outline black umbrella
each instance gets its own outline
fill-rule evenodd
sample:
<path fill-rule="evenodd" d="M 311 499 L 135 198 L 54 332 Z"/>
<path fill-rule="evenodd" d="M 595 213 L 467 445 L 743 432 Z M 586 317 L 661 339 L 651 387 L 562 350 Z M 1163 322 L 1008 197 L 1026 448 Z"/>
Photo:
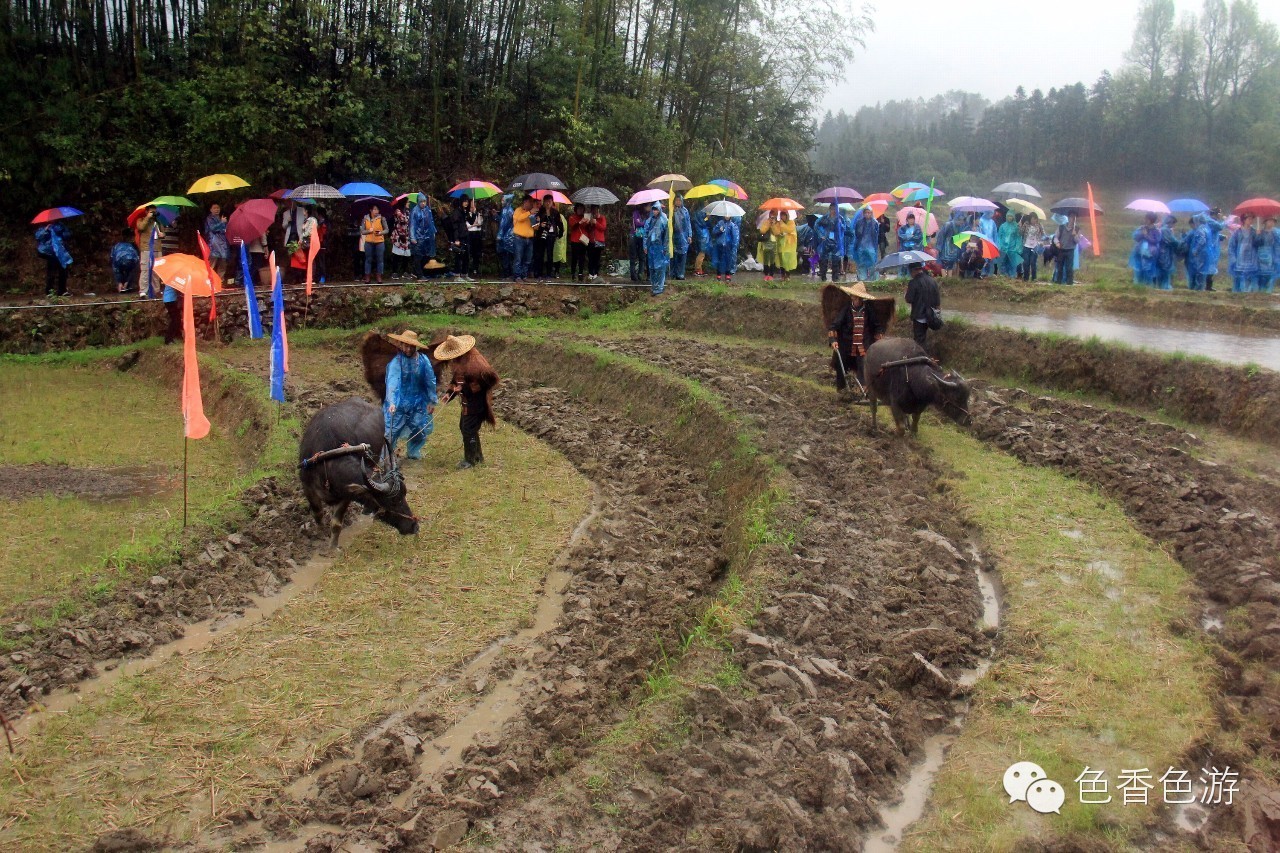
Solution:
<path fill-rule="evenodd" d="M 350 211 L 353 218 L 362 218 L 369 213 L 371 208 L 377 206 L 381 214 L 390 215 L 395 203 L 385 198 L 367 197 L 361 197 L 353 200 L 350 205 Z"/>
<path fill-rule="evenodd" d="M 529 192 L 542 189 L 563 191 L 568 188 L 560 179 L 552 175 L 544 173 L 527 173 L 514 179 L 509 186 L 508 190 Z"/>
<path fill-rule="evenodd" d="M 1091 209 L 1099 215 L 1103 214 L 1102 208 L 1095 203 L 1091 205 L 1088 199 L 1077 197 L 1063 199 L 1051 206 L 1051 212 L 1067 214 L 1087 215 Z"/>
<path fill-rule="evenodd" d="M 589 206 L 614 204 L 619 202 L 618 197 L 604 187 L 583 187 L 571 195 L 571 200 L 576 203 L 581 203 Z"/>

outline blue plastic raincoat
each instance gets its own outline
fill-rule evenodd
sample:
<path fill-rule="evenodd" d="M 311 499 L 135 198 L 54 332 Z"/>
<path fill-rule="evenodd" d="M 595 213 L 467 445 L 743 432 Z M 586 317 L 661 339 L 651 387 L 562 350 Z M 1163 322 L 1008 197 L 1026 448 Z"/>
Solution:
<path fill-rule="evenodd" d="M 857 218 L 853 226 L 854 261 L 857 265 L 858 275 L 865 280 L 876 281 L 879 277 L 874 265 L 878 262 L 880 226 L 876 218 L 865 213 Z"/>
<path fill-rule="evenodd" d="M 1154 285 L 1157 277 L 1157 258 L 1160 250 L 1161 230 L 1153 224 L 1136 228 L 1132 236 L 1134 245 L 1129 258 L 1129 263 L 1135 283 L 1150 286 Z"/>
<path fill-rule="evenodd" d="M 711 227 L 711 238 L 713 246 L 713 262 L 717 274 L 731 276 L 737 267 L 737 258 L 740 235 L 740 226 L 736 219 L 723 217 Z"/>
<path fill-rule="evenodd" d="M 1258 247 L 1261 242 L 1261 235 L 1251 226 L 1238 228 L 1231 236 L 1228 245 L 1228 267 L 1233 280 L 1233 292 L 1252 292 L 1256 287 L 1256 281 L 1260 267 L 1258 255 Z"/>
<path fill-rule="evenodd" d="M 899 244 L 899 251 L 916 250 L 921 249 L 923 242 L 923 232 L 919 225 L 911 224 L 913 225 L 902 225 L 897 230 L 897 237 Z"/>
<path fill-rule="evenodd" d="M 1007 277 L 1011 278 L 1015 277 L 1022 258 L 1023 241 L 1021 232 L 1015 219 L 1010 213 L 998 229 L 998 246 L 1001 252 L 999 260 L 1000 272 Z"/>
<path fill-rule="evenodd" d="M 666 214 L 659 211 L 652 211 L 650 215 L 644 222 L 644 242 L 652 295 L 664 293 L 668 266 L 670 260 L 668 233 L 669 222 Z"/>
<path fill-rule="evenodd" d="M 65 245 L 65 241 L 70 235 L 64 226 L 56 222 L 47 225 L 43 225 L 35 231 L 34 235 L 36 240 L 37 252 L 42 258 L 55 258 L 64 269 L 73 264 L 73 259 Z"/>
<path fill-rule="evenodd" d="M 407 455 L 411 460 L 420 458 L 422 448 L 434 427 L 433 415 L 428 412 L 428 406 L 434 406 L 437 401 L 435 373 L 427 356 L 417 352 L 411 357 L 398 353 L 387 366 L 386 379 L 386 395 L 384 401 L 384 418 L 387 442 L 393 453 L 400 438 L 407 437 Z"/>

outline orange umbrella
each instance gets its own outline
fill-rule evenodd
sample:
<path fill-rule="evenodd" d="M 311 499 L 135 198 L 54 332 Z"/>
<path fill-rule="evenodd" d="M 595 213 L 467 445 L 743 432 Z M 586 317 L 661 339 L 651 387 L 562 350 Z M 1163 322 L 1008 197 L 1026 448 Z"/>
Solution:
<path fill-rule="evenodd" d="M 194 296 L 208 296 L 223 290 L 221 280 L 218 275 L 210 270 L 203 259 L 187 254 L 179 253 L 156 259 L 151 270 L 167 285 L 182 293 Z"/>
<path fill-rule="evenodd" d="M 767 200 L 759 206 L 759 210 L 774 211 L 796 211 L 804 209 L 804 205 L 792 199 L 783 197 L 776 197 Z"/>

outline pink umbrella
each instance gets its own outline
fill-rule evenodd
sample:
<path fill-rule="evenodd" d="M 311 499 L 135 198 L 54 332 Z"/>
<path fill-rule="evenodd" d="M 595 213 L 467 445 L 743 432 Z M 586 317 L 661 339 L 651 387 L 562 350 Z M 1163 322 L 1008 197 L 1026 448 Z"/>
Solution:
<path fill-rule="evenodd" d="M 950 207 L 954 210 L 965 212 L 971 212 L 994 211 L 998 207 L 995 203 L 985 199 L 968 196 L 962 196 L 954 199 L 950 202 Z"/>
<path fill-rule="evenodd" d="M 251 243 L 265 234 L 275 218 L 277 210 L 276 202 L 269 198 L 264 199 L 251 199 L 240 203 L 232 213 L 227 224 L 226 237 L 229 243 L 234 244 L 241 242 Z"/>
<path fill-rule="evenodd" d="M 915 224 L 919 225 L 924 222 L 927 215 L 927 226 L 925 226 L 925 231 L 928 235 L 932 235 L 936 234 L 939 228 L 939 224 L 936 218 L 931 212 L 927 213 L 923 208 L 915 207 L 907 207 L 898 211 L 897 215 L 897 219 L 899 226 L 905 225 L 906 221 L 908 215 L 914 215 L 915 220 Z"/>
<path fill-rule="evenodd" d="M 530 193 L 532 197 L 540 201 L 545 197 L 550 195 L 554 202 L 558 204 L 571 204 L 571 200 L 560 191 L 543 189 L 544 190 L 536 190 Z"/>
<path fill-rule="evenodd" d="M 664 189 L 655 188 L 651 189 L 642 190 L 636 193 L 627 201 L 627 205 L 640 205 L 652 203 L 656 201 L 661 202 L 668 200 L 668 190 Z"/>
<path fill-rule="evenodd" d="M 1126 209 L 1141 212 L 1146 212 L 1160 214 L 1169 214 L 1170 210 L 1165 203 L 1154 199 L 1138 199 L 1126 205 Z"/>

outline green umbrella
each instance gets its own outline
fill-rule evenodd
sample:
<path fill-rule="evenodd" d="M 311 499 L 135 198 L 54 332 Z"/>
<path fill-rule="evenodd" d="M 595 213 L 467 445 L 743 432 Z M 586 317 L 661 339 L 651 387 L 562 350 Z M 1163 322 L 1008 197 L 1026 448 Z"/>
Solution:
<path fill-rule="evenodd" d="M 198 206 L 187 198 L 180 196 L 160 196 L 145 204 L 151 206 L 184 207 L 189 207 L 194 208 Z"/>

